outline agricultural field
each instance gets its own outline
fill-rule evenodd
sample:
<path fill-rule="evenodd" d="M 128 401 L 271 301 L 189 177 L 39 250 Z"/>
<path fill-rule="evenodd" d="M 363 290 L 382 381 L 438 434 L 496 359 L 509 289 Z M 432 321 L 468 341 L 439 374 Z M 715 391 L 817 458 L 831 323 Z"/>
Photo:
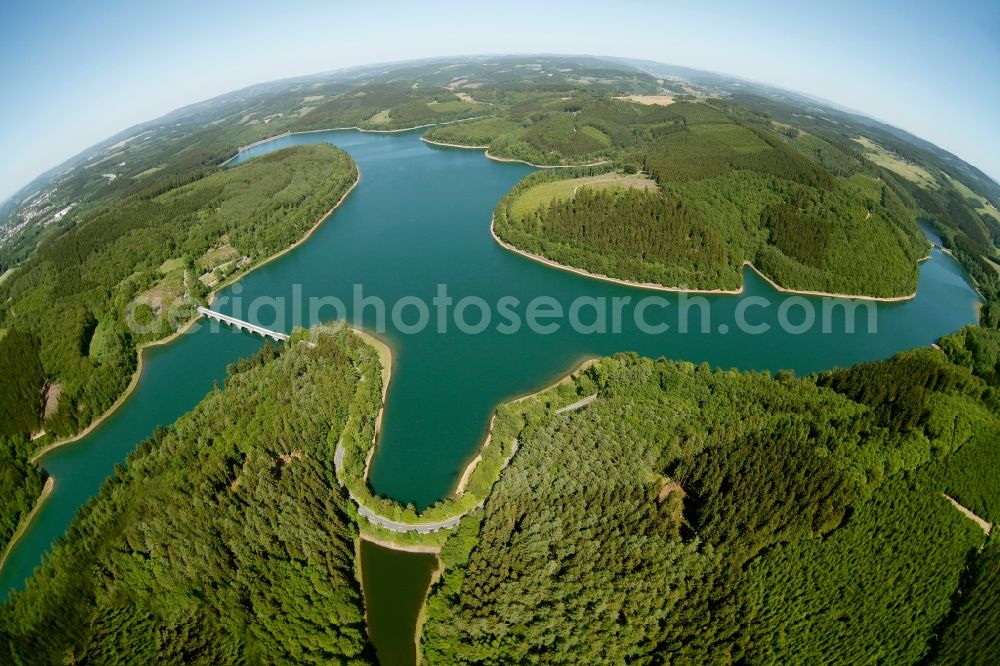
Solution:
<path fill-rule="evenodd" d="M 629 101 L 635 102 L 641 104 L 667 106 L 674 103 L 676 100 L 672 96 L 663 94 L 665 95 L 632 95 L 620 98 Z"/>
<path fill-rule="evenodd" d="M 874 163 L 890 170 L 908 180 L 928 189 L 936 189 L 937 181 L 932 174 L 923 167 L 902 158 L 889 151 L 879 144 L 872 141 L 866 137 L 861 136 L 854 140 L 866 148 L 866 157 Z"/>
<path fill-rule="evenodd" d="M 975 210 L 982 215 L 987 215 L 993 218 L 1000 223 L 1000 213 L 987 199 L 976 193 L 960 181 L 950 176 L 946 176 L 951 184 L 960 195 L 967 200 L 973 199 L 979 203 Z"/>
<path fill-rule="evenodd" d="M 651 190 L 659 190 L 656 182 L 644 174 L 627 174 L 615 172 L 604 174 L 544 182 L 530 187 L 518 195 L 511 205 L 511 210 L 515 215 L 520 216 L 556 201 L 561 201 L 573 198 L 581 188 L 596 190 L 612 188 Z"/>
<path fill-rule="evenodd" d="M 458 99 L 443 102 L 435 101 L 428 102 L 427 105 L 431 110 L 437 113 L 449 113 L 470 111 L 475 109 L 477 105 L 475 102 L 463 101 Z"/>

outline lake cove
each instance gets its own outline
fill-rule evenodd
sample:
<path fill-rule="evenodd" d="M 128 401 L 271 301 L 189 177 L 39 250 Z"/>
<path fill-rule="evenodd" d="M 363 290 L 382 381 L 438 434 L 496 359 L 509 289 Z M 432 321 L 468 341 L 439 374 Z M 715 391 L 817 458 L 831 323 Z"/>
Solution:
<path fill-rule="evenodd" d="M 545 266 L 500 247 L 490 234 L 490 218 L 499 198 L 533 168 L 487 160 L 480 151 L 440 148 L 420 141 L 418 133 L 389 135 L 353 132 L 330 132 L 286 136 L 240 153 L 235 163 L 291 145 L 328 141 L 345 149 L 358 164 L 362 180 L 338 210 L 305 243 L 222 291 L 213 308 L 279 331 L 345 316 L 391 344 L 394 364 L 379 442 L 372 460 L 369 481 L 375 493 L 423 509 L 451 493 L 482 442 L 492 412 L 500 402 L 545 386 L 587 357 L 629 351 L 727 368 L 805 373 L 886 357 L 902 350 L 925 345 L 974 321 L 979 300 L 959 264 L 937 249 L 921 264 L 917 297 L 907 301 L 877 304 L 874 332 L 865 306 L 856 308 L 854 333 L 845 332 L 849 309 L 820 298 L 781 294 L 747 268 L 743 294 L 690 297 L 599 281 Z M 53 492 L 11 552 L 0 576 L 3 591 L 19 587 L 83 505 L 142 439 L 192 408 L 224 376 L 227 364 L 253 353 L 263 342 L 260 338 L 199 322 L 173 343 L 145 351 L 143 374 L 135 391 L 115 414 L 79 442 L 51 451 L 40 463 L 56 479 Z M 361 569 L 369 571 L 364 588 L 380 590 L 368 600 L 372 637 L 381 652 L 413 644 L 414 626 L 397 626 L 403 616 L 414 619 L 424 594 L 408 593 L 429 579 L 434 556 L 393 553 L 392 558 L 414 558 L 413 565 L 385 567 L 367 557 L 375 546 L 363 546 Z M 532 302 L 564 312 L 564 317 L 534 317 L 544 327 L 528 326 Z M 442 333 L 436 304 L 442 284 L 449 299 Z M 612 318 L 615 301 L 625 302 L 617 329 Z M 400 591 L 395 603 L 407 607 L 385 612 L 394 588 Z M 427 304 L 428 322 L 418 333 L 422 310 L 417 302 Z M 522 325 L 513 329 L 506 314 L 516 313 Z M 639 300 L 652 299 L 637 318 Z M 805 327 L 811 310 L 816 321 Z"/>

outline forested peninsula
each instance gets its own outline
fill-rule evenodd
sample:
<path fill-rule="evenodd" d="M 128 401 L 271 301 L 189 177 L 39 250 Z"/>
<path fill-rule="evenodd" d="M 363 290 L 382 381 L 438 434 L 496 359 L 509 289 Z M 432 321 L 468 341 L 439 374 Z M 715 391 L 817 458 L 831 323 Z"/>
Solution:
<path fill-rule="evenodd" d="M 429 598 L 421 648 L 426 663 L 508 663 L 795 662 L 988 663 L 1000 655 L 1000 633 L 984 619 L 996 616 L 997 539 L 954 507 L 953 500 L 992 524 L 1000 517 L 997 377 L 1000 335 L 972 327 L 941 342 L 942 350 L 919 349 L 888 360 L 803 378 L 727 371 L 624 354 L 601 360 L 570 383 L 499 410 L 494 429 L 520 441 L 520 450 L 486 502 L 480 526 L 452 537 L 441 552 L 445 571 Z M 600 397 L 582 410 L 559 414 L 554 408 L 595 392 Z"/>
<path fill-rule="evenodd" d="M 521 444 L 484 504 L 445 539 L 439 556 L 444 569 L 428 598 L 420 647 L 424 663 L 556 663 L 696 660 L 966 663 L 1000 651 L 997 629 L 983 620 L 996 614 L 997 550 L 982 524 L 996 522 L 1000 506 L 995 479 L 1000 470 L 1000 335 L 972 326 L 940 341 L 940 349 L 918 349 L 890 359 L 808 377 L 728 371 L 625 354 L 600 360 L 543 392 L 498 408 L 490 439 Z M 189 414 L 139 447 L 82 512 L 33 578 L 0 612 L 0 646 L 13 664 L 19 656 L 74 663 L 232 662 L 249 653 L 264 661 L 365 663 L 374 658 L 366 637 L 354 542 L 366 527 L 335 472 L 334 453 L 346 436 L 368 439 L 381 406 L 378 352 L 347 329 L 298 331 L 281 351 L 266 345 L 256 357 L 232 365 L 225 383 Z M 559 409 L 591 394 L 599 397 L 574 412 Z"/>
<path fill-rule="evenodd" d="M 493 220 L 496 236 L 520 250 L 595 274 L 632 282 L 681 289 L 736 291 L 742 287 L 741 267 L 748 262 L 784 289 L 885 298 L 906 297 L 915 293 L 919 260 L 928 254 L 928 245 L 916 223 L 917 211 L 903 186 L 881 179 L 869 163 L 813 136 L 807 141 L 827 148 L 826 165 L 807 150 L 805 134 L 782 135 L 767 118 L 728 102 L 677 102 L 665 107 L 649 107 L 625 100 L 578 97 L 572 105 L 545 105 L 548 115 L 568 115 L 577 123 L 596 123 L 621 140 L 611 160 L 597 167 L 545 171 L 525 179 L 498 206 Z M 459 128 L 441 128 L 437 134 L 470 132 L 475 123 Z M 595 180 L 600 173 L 618 177 Z"/>

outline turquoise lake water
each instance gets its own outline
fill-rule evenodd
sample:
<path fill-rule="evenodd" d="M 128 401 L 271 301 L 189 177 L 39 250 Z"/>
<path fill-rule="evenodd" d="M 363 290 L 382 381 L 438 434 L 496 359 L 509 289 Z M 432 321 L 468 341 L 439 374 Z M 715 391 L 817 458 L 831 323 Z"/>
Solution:
<path fill-rule="evenodd" d="M 938 250 L 921 265 L 917 296 L 909 301 L 875 305 L 877 332 L 869 332 L 867 310 L 858 315 L 855 333 L 845 333 L 845 309 L 837 306 L 824 318 L 823 299 L 781 295 L 748 269 L 744 294 L 707 296 L 700 299 L 603 282 L 547 267 L 500 248 L 489 233 L 491 214 L 499 198 L 533 168 L 485 159 L 480 151 L 439 148 L 422 143 L 415 132 L 393 135 L 353 132 L 330 132 L 285 137 L 244 152 L 233 164 L 286 146 L 327 140 L 347 150 L 361 168 L 361 182 L 336 213 L 301 246 L 221 292 L 215 309 L 288 331 L 293 323 L 310 325 L 308 299 L 335 297 L 345 304 L 347 317 L 355 320 L 355 289 L 387 304 L 384 330 L 375 305 L 365 306 L 359 321 L 393 345 L 394 365 L 380 441 L 372 465 L 370 482 L 375 493 L 423 508 L 448 495 L 482 441 L 492 410 L 505 399 L 539 388 L 572 368 L 584 357 L 626 351 L 706 363 L 716 367 L 806 373 L 886 357 L 905 349 L 925 345 L 976 320 L 978 297 L 958 263 Z M 18 588 L 83 505 L 142 439 L 192 408 L 225 374 L 226 365 L 259 349 L 261 338 L 201 323 L 172 343 L 147 350 L 140 385 L 120 410 L 88 436 L 45 457 L 42 464 L 57 481 L 53 492 L 0 573 L 0 590 Z M 616 333 L 609 315 L 607 333 L 573 329 L 565 318 L 555 332 L 505 331 L 497 304 L 504 298 L 523 322 L 527 320 L 527 304 L 540 297 L 568 312 L 577 298 L 592 303 L 631 299 Z M 439 333 L 433 300 L 442 284 L 455 305 L 465 297 L 480 297 L 492 311 L 490 325 L 478 335 L 461 332 L 450 316 L 448 333 Z M 634 304 L 648 295 L 658 298 L 644 311 L 647 322 L 670 325 L 666 332 L 644 333 L 633 319 Z M 430 306 L 430 327 L 416 334 L 406 329 L 419 315 L 413 296 Z M 816 324 L 802 334 L 780 329 L 783 314 L 794 327 L 809 309 L 816 313 Z M 761 335 L 739 330 L 740 311 L 749 324 L 771 328 Z M 579 318 L 585 325 L 595 321 L 595 305 L 580 306 Z M 477 305 L 466 306 L 464 321 L 476 324 L 482 317 Z M 276 321 L 272 298 L 285 299 L 285 317 Z M 391 309 L 402 301 L 403 326 L 394 326 Z M 336 317 L 334 307 L 319 310 L 318 321 Z M 302 303 L 301 316 L 295 321 L 293 302 Z M 709 312 L 708 326 L 702 331 L 704 312 Z"/>

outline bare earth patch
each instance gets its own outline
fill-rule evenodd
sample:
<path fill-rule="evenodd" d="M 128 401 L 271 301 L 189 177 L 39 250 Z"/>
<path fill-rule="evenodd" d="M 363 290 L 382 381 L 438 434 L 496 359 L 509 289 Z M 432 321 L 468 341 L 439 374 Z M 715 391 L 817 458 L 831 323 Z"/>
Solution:
<path fill-rule="evenodd" d="M 687 496 L 681 485 L 674 480 L 668 477 L 663 477 L 661 481 L 661 487 L 656 500 L 661 503 L 672 493 L 677 493 L 682 499 Z"/>
<path fill-rule="evenodd" d="M 624 99 L 641 104 L 650 105 L 659 105 L 666 106 L 671 104 L 675 101 L 673 97 L 669 95 L 630 95 L 619 99 Z"/>
<path fill-rule="evenodd" d="M 946 494 L 942 493 L 943 496 L 961 513 L 967 518 L 975 522 L 984 532 L 988 536 L 990 535 L 992 528 L 992 524 L 981 518 Z"/>
<path fill-rule="evenodd" d="M 57 411 L 62 390 L 61 385 L 57 384 L 49 385 L 45 398 L 45 405 L 43 415 L 43 419 L 47 419 Z"/>
<path fill-rule="evenodd" d="M 294 460 L 301 460 L 305 459 L 306 455 L 302 450 L 295 450 L 277 457 L 280 462 L 280 466 L 288 465 L 290 463 Z"/>

